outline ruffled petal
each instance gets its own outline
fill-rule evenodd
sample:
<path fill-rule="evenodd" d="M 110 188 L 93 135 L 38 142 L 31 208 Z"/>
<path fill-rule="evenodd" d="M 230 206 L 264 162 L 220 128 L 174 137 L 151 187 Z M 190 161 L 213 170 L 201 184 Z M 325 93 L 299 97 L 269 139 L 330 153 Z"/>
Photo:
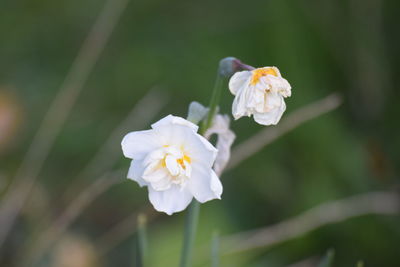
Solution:
<path fill-rule="evenodd" d="M 281 98 L 281 103 L 280 105 L 275 107 L 271 110 L 267 112 L 263 113 L 254 113 L 254 120 L 258 123 L 264 125 L 275 125 L 278 123 L 282 116 L 286 108 L 285 102 L 284 101 L 282 96 Z"/>
<path fill-rule="evenodd" d="M 168 190 L 162 191 L 156 191 L 150 187 L 148 188 L 149 192 L 149 199 L 155 209 L 158 211 L 168 213 L 166 214 L 171 215 L 174 213 L 179 212 L 185 209 L 189 205 L 192 200 L 193 196 L 189 191 L 184 189 L 182 191 L 179 186 L 173 185 Z"/>

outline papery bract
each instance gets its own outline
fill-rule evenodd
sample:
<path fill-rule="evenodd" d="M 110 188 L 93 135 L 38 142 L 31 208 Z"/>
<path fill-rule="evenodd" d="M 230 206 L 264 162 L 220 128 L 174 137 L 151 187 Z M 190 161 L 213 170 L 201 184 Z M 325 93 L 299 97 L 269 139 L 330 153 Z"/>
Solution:
<path fill-rule="evenodd" d="M 277 67 L 264 67 L 248 71 L 243 71 L 235 73 L 231 78 L 229 82 L 229 88 L 231 92 L 235 97 L 232 107 L 233 118 L 238 119 L 243 116 L 249 116 L 253 115 L 255 121 L 260 124 L 265 125 L 277 124 L 286 108 L 284 98 L 291 96 L 291 87 L 287 80 L 282 77 Z"/>
<path fill-rule="evenodd" d="M 218 177 L 212 169 L 217 153 L 217 149 L 203 137 L 197 133 L 198 126 L 182 118 L 170 115 L 153 124 L 151 130 L 132 132 L 126 135 L 122 141 L 122 149 L 125 157 L 133 159 L 128 174 L 128 178 L 138 182 L 140 186 L 147 186 L 148 188 L 150 201 L 156 210 L 170 214 L 184 210 L 189 205 L 193 198 L 202 203 L 214 199 L 220 199 L 222 192 L 222 185 Z"/>

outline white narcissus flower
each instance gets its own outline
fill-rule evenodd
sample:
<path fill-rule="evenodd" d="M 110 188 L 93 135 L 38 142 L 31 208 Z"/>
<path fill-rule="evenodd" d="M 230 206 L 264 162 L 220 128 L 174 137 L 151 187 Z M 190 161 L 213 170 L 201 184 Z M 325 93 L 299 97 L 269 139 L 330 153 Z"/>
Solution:
<path fill-rule="evenodd" d="M 138 182 L 140 186 L 147 186 L 149 194 L 150 201 L 156 210 L 170 214 L 184 210 L 189 205 L 193 198 L 202 203 L 214 199 L 220 199 L 222 192 L 222 185 L 218 177 L 212 169 L 217 153 L 217 149 L 203 137 L 197 133 L 198 126 L 182 118 L 170 115 L 153 124 L 150 130 L 132 132 L 126 135 L 122 141 L 122 149 L 125 157 L 133 159 L 128 174 L 128 178 Z"/>
<path fill-rule="evenodd" d="M 229 82 L 229 88 L 231 92 L 235 97 L 232 108 L 233 118 L 238 119 L 243 116 L 249 116 L 253 115 L 255 121 L 260 124 L 265 125 L 273 125 L 277 124 L 286 108 L 284 98 L 291 96 L 291 87 L 287 80 L 282 77 L 277 67 L 264 67 L 248 71 L 243 71 L 235 73 L 231 78 Z"/>

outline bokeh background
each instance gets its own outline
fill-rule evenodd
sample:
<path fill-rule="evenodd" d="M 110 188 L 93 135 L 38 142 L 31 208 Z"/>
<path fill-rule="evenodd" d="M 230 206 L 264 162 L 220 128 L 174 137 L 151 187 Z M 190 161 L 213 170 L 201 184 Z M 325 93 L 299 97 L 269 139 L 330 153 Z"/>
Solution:
<path fill-rule="evenodd" d="M 14 266 L 35 248 L 37 240 L 56 220 L 72 200 L 98 179 L 99 175 L 79 175 L 118 125 L 127 118 L 132 108 L 152 89 L 152 105 L 142 105 L 124 132 L 144 129 L 167 113 L 185 117 L 189 102 L 195 100 L 205 104 L 209 101 L 219 59 L 228 56 L 234 56 L 253 66 L 278 66 L 293 87 L 293 96 L 288 99 L 286 116 L 297 109 L 335 92 L 341 93 L 344 101 L 340 108 L 304 124 L 267 146 L 263 150 L 223 175 L 224 192 L 222 200 L 202 205 L 196 249 L 207 246 L 215 230 L 225 235 L 277 223 L 322 203 L 370 191 L 398 189 L 400 158 L 399 119 L 400 111 L 398 87 L 399 71 L 399 2 L 392 0 L 319 0 L 183 1 L 139 0 L 128 3 L 91 72 L 48 156 L 30 195 L 1 250 L 0 266 Z M 0 194 L 5 195 L 36 132 L 74 61 L 82 44 L 106 1 L 82 0 L 55 1 L 45 0 L 23 1 L 2 0 L 0 6 Z M 330 248 L 336 249 L 335 266 L 355 266 L 358 260 L 363 260 L 366 266 L 399 266 L 400 216 L 364 216 L 340 223 L 328 225 L 292 240 L 273 246 L 222 257 L 220 266 L 285 266 L 307 259 L 318 259 Z M 123 228 L 126 238 L 115 244 L 103 236 L 119 223 L 148 207 L 147 192 L 132 181 L 124 180 L 97 197 L 69 226 L 45 252 L 34 266 L 135 266 L 135 229 L 134 220 Z M 177 266 L 181 244 L 184 212 L 173 216 L 161 215 L 149 221 L 149 250 L 152 266 Z M 239 144 L 264 128 L 248 118 L 231 123 Z M 106 170 L 122 170 L 121 180 L 128 170 L 129 160 L 122 157 L 118 142 L 110 150 L 110 155 L 117 153 L 119 159 Z M 226 88 L 221 105 L 221 111 L 228 114 L 233 98 Z M 208 266 L 207 262 L 198 259 L 193 266 Z M 105 245 L 110 245 L 106 252 L 100 249 Z M 98 166 L 101 175 L 104 166 Z"/>

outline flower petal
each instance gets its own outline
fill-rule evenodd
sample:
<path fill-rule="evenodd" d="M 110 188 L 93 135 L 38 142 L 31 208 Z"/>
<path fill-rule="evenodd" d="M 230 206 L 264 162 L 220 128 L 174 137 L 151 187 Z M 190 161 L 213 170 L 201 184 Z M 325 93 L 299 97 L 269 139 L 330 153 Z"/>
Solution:
<path fill-rule="evenodd" d="M 175 176 L 179 174 L 180 170 L 177 160 L 174 156 L 168 155 L 165 160 L 166 166 L 168 170 L 172 176 Z"/>
<path fill-rule="evenodd" d="M 155 132 L 152 130 L 147 130 L 143 131 L 137 131 L 128 133 L 123 139 L 121 143 L 122 148 L 124 156 L 128 158 L 135 159 L 143 159 L 147 154 L 155 149 L 160 146 L 160 143 Z"/>
<path fill-rule="evenodd" d="M 193 135 L 188 135 L 183 145 L 185 148 L 186 152 L 191 159 L 193 163 L 198 162 L 209 168 L 211 168 L 214 162 L 217 155 L 218 151 L 209 141 L 199 134 Z"/>
<path fill-rule="evenodd" d="M 221 196 L 223 191 L 223 187 L 221 182 L 219 178 L 213 170 L 211 173 L 211 189 L 218 198 L 219 199 L 221 199 Z"/>
<path fill-rule="evenodd" d="M 193 170 L 192 171 L 192 175 L 188 182 L 188 187 L 190 191 L 197 200 L 202 203 L 214 199 L 220 199 L 222 192 L 222 185 L 219 179 L 213 170 L 205 168 L 197 163 L 192 165 Z"/>
<path fill-rule="evenodd" d="M 177 125 L 181 125 L 186 126 L 197 132 L 198 128 L 198 126 L 180 117 L 171 115 L 169 115 L 167 116 L 155 123 L 150 126 L 154 129 L 155 129 L 162 126 Z"/>
<path fill-rule="evenodd" d="M 282 116 L 286 108 L 286 106 L 283 97 L 281 97 L 281 103 L 280 105 L 275 107 L 271 110 L 269 112 L 263 113 L 254 113 L 254 120 L 258 123 L 264 125 L 275 125 L 278 123 Z"/>
<path fill-rule="evenodd" d="M 230 78 L 229 85 L 229 89 L 233 95 L 235 95 L 239 92 L 245 87 L 246 87 L 249 82 L 250 79 L 252 75 L 253 74 L 249 71 L 240 71 L 242 72 L 237 72 Z"/>
<path fill-rule="evenodd" d="M 249 88 L 247 87 L 238 92 L 233 102 L 232 109 L 232 114 L 233 116 L 236 120 L 243 116 L 246 116 L 250 114 L 248 114 L 247 105 L 247 92 L 246 92 Z"/>
<path fill-rule="evenodd" d="M 131 163 L 128 173 L 127 177 L 132 180 L 136 181 L 139 185 L 141 187 L 148 185 L 148 184 L 142 177 L 144 169 L 142 160 L 132 160 Z"/>
<path fill-rule="evenodd" d="M 217 134 L 217 141 L 216 145 L 218 152 L 213 168 L 217 175 L 220 175 L 227 164 L 229 160 L 231 147 L 236 137 L 233 131 L 231 131 L 229 127 L 230 121 L 229 116 L 223 115 L 218 114 L 214 119 L 212 126 L 206 131 L 205 136 L 207 138 L 214 134 Z"/>
<path fill-rule="evenodd" d="M 169 215 L 184 210 L 191 202 L 193 197 L 191 193 L 187 190 L 183 189 L 176 185 L 172 185 L 168 190 L 162 191 L 155 191 L 152 187 L 148 187 L 149 193 L 149 199 L 152 204 L 157 211 L 165 212 Z"/>

